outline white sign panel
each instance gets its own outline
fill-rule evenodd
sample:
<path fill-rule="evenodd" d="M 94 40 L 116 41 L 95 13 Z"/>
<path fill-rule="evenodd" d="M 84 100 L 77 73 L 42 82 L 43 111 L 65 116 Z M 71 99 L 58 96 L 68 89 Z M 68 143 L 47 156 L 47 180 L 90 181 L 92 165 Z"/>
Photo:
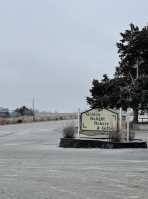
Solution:
<path fill-rule="evenodd" d="M 97 131 L 115 131 L 117 130 L 118 116 L 118 112 L 117 112 L 113 110 L 101 109 L 103 110 L 96 109 L 92 109 L 90 110 L 85 112 L 81 114 L 81 130 L 84 131 L 90 130 Z"/>

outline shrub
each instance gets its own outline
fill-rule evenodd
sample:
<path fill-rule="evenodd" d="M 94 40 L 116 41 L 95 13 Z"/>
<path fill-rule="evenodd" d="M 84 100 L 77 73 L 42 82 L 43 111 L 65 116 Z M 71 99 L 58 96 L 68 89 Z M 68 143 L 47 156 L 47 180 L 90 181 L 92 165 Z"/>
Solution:
<path fill-rule="evenodd" d="M 129 139 L 130 141 L 134 140 L 135 136 L 135 132 L 133 130 L 133 122 L 130 122 L 129 125 Z"/>
<path fill-rule="evenodd" d="M 62 129 L 63 138 L 75 138 L 76 131 L 75 130 L 74 124 L 71 124 L 67 126 Z"/>
<path fill-rule="evenodd" d="M 109 133 L 109 140 L 112 142 L 121 142 L 122 140 L 122 135 L 120 131 L 118 129 L 117 131 L 113 131 Z"/>
<path fill-rule="evenodd" d="M 130 122 L 129 125 L 129 129 L 133 129 L 133 122 Z"/>
<path fill-rule="evenodd" d="M 134 131 L 130 129 L 129 134 L 129 139 L 130 141 L 134 140 L 135 136 L 135 132 Z"/>

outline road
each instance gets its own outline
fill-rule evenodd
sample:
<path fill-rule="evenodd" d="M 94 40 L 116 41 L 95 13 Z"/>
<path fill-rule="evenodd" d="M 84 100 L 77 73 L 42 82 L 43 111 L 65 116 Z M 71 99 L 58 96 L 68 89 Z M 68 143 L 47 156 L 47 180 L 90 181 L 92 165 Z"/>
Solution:
<path fill-rule="evenodd" d="M 148 149 L 85 149 L 64 149 L 58 147 L 61 135 L 60 131 L 67 123 L 63 121 L 56 121 L 52 122 L 48 122 L 0 126 L 0 199 L 120 199 L 148 199 Z"/>

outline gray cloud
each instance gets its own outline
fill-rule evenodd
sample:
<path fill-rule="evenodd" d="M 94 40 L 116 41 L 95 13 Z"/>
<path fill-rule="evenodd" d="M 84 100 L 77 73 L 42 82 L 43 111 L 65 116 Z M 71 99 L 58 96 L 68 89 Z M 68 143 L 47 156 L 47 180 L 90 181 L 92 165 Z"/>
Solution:
<path fill-rule="evenodd" d="M 111 78 L 115 68 L 118 64 L 118 60 L 117 49 L 115 45 L 120 39 L 119 33 L 129 28 L 129 23 L 133 22 L 141 28 L 147 24 L 147 12 L 148 2 L 144 0 L 141 2 L 137 0 L 114 0 L 110 1 L 106 0 L 102 1 L 98 0 L 24 0 L 7 0 L 0 3 L 0 62 L 1 76 L 0 80 L 1 100 L 0 106 L 7 107 L 11 109 L 24 105 L 31 107 L 33 96 L 35 99 L 35 106 L 37 109 L 51 111 L 57 110 L 60 112 L 68 112 L 77 111 L 78 106 L 83 109 L 88 108 L 85 98 L 88 94 L 91 87 L 91 83 L 94 78 L 101 79 L 103 74 L 107 73 Z"/>

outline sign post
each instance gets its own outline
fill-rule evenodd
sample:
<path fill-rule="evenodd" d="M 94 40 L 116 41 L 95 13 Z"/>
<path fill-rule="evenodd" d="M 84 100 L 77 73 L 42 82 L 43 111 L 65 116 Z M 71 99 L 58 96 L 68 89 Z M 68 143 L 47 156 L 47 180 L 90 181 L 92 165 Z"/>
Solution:
<path fill-rule="evenodd" d="M 80 108 L 78 108 L 78 138 L 80 138 L 80 112 L 81 112 Z"/>
<path fill-rule="evenodd" d="M 122 108 L 120 108 L 120 131 L 122 134 Z"/>
<path fill-rule="evenodd" d="M 129 141 L 129 107 L 127 110 L 127 141 Z"/>

